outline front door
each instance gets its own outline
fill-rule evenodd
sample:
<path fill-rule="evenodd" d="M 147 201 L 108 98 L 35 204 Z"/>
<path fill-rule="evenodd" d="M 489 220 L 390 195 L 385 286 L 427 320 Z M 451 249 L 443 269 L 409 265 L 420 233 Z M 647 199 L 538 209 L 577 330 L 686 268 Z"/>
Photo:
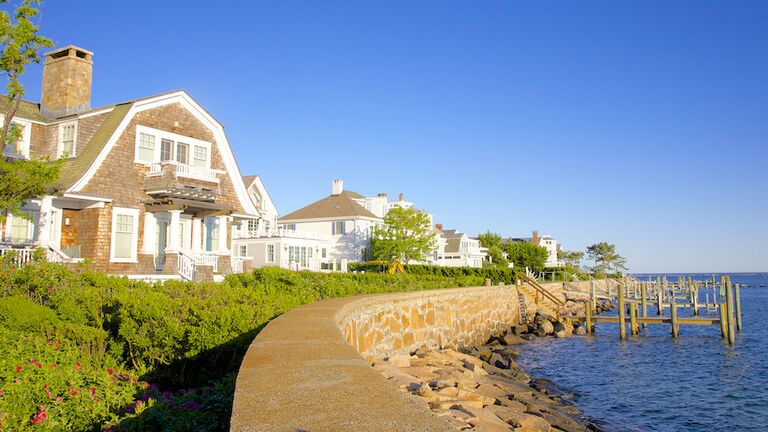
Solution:
<path fill-rule="evenodd" d="M 158 220 L 157 223 L 157 234 L 156 243 L 155 260 L 156 270 L 162 270 L 165 262 L 165 249 L 167 245 L 167 241 L 168 221 Z"/>

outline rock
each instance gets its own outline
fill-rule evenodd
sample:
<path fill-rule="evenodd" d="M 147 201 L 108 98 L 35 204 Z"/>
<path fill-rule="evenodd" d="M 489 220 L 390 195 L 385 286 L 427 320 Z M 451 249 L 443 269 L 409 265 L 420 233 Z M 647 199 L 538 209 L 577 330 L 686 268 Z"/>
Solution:
<path fill-rule="evenodd" d="M 587 334 L 586 327 L 582 325 L 579 326 L 574 329 L 574 334 L 579 335 L 585 335 Z"/>
<path fill-rule="evenodd" d="M 517 333 L 514 335 L 506 335 L 502 337 L 503 344 L 506 345 L 512 345 L 519 344 L 523 342 L 522 338 L 516 335 Z"/>
<path fill-rule="evenodd" d="M 510 369 L 501 369 L 495 366 L 486 363 L 483 367 L 488 374 L 492 374 L 496 376 L 504 377 L 506 379 L 512 380 L 517 382 L 526 383 L 530 380 L 530 377 L 524 372 L 514 363 L 510 363 Z"/>
<path fill-rule="evenodd" d="M 506 398 L 507 399 L 500 400 L 501 406 L 504 406 L 519 412 L 525 412 L 527 408 L 526 405 L 518 401 L 512 399 Z"/>
<path fill-rule="evenodd" d="M 558 321 L 556 321 L 553 325 L 554 332 L 557 332 L 565 330 L 565 326 L 562 322 Z"/>
<path fill-rule="evenodd" d="M 493 353 L 488 361 L 488 363 L 489 363 L 501 369 L 509 369 L 510 365 L 510 363 L 509 359 L 506 359 L 502 357 L 499 353 Z"/>
<path fill-rule="evenodd" d="M 551 425 L 543 418 L 535 415 L 513 411 L 505 412 L 506 422 L 515 427 L 516 432 L 522 431 L 527 432 L 549 432 Z"/>
<path fill-rule="evenodd" d="M 411 367 L 410 356 L 406 354 L 399 354 L 401 355 L 396 355 L 389 357 L 386 361 L 388 364 L 394 367 L 400 368 Z"/>
<path fill-rule="evenodd" d="M 519 355 L 518 351 L 510 346 L 502 346 L 500 347 L 495 349 L 494 352 L 498 353 L 504 357 L 506 357 L 510 359 L 515 359 L 519 357 Z"/>
<path fill-rule="evenodd" d="M 565 330 L 560 330 L 562 331 L 555 332 L 554 336 L 557 338 L 564 338 L 568 337 L 572 335 L 571 333 Z"/>
<path fill-rule="evenodd" d="M 528 333 L 524 334 L 522 334 L 521 337 L 524 340 L 529 341 L 534 339 L 538 336 L 537 335 Z"/>
<path fill-rule="evenodd" d="M 541 417 L 547 421 L 552 426 L 568 432 L 586 432 L 587 430 L 586 426 L 576 421 L 572 418 L 564 413 L 553 409 L 554 410 L 541 410 Z"/>
<path fill-rule="evenodd" d="M 555 332 L 555 330 L 553 324 L 549 321 L 544 321 L 539 325 L 538 329 L 543 331 L 545 336 L 546 335 L 551 334 Z"/>
<path fill-rule="evenodd" d="M 416 357 L 422 358 L 426 356 L 429 352 L 428 347 L 427 349 L 426 345 L 422 345 L 415 351 L 414 351 L 413 355 L 418 356 Z"/>
<path fill-rule="evenodd" d="M 520 335 L 527 332 L 528 328 L 527 329 L 527 325 L 521 324 L 516 325 L 512 326 L 510 330 L 513 335 Z"/>

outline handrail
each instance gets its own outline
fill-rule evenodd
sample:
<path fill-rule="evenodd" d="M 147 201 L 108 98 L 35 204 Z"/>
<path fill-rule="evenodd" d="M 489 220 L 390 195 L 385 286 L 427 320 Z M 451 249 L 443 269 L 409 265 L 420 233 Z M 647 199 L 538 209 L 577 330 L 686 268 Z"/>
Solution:
<path fill-rule="evenodd" d="M 183 250 L 178 250 L 178 273 L 184 278 L 191 281 L 195 280 L 196 267 L 196 263 L 194 259 Z"/>
<path fill-rule="evenodd" d="M 565 302 L 559 299 L 553 294 L 540 285 L 540 284 L 528 276 L 518 272 L 516 272 L 517 277 L 527 283 L 535 289 L 538 293 L 542 295 L 547 299 L 553 302 L 556 306 L 556 310 L 559 315 L 564 315 L 564 310 Z M 559 320 L 560 316 L 557 317 Z"/>

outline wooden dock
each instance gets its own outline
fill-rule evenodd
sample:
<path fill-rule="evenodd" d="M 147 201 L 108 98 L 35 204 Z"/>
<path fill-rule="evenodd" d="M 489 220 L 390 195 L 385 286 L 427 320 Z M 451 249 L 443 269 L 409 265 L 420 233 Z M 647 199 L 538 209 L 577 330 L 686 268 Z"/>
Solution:
<path fill-rule="evenodd" d="M 694 281 L 690 278 L 679 277 L 677 282 L 668 281 L 665 277 L 659 277 L 654 281 L 651 277 L 647 282 L 628 278 L 617 289 L 597 294 L 593 284 L 590 298 L 585 305 L 585 315 L 569 318 L 585 322 L 588 334 L 594 331 L 593 327 L 595 322 L 613 322 L 620 323 L 619 332 L 621 339 L 626 339 L 626 324 L 629 320 L 631 335 L 639 334 L 640 324 L 644 328 L 649 324 L 670 324 L 672 337 L 678 337 L 680 325 L 711 325 L 716 324 L 720 326 L 722 336 L 731 344 L 735 343 L 735 333 L 741 330 L 741 311 L 739 285 L 732 285 L 729 276 L 722 276 L 719 284 L 713 274 L 712 281 Z M 618 302 L 618 316 L 603 317 L 594 315 L 597 299 L 607 299 Z M 693 316 L 678 317 L 679 308 L 690 308 Z M 648 306 L 656 307 L 656 317 L 648 317 Z M 699 316 L 702 311 L 707 315 L 717 316 Z M 701 301 L 701 293 L 705 295 L 705 300 Z"/>

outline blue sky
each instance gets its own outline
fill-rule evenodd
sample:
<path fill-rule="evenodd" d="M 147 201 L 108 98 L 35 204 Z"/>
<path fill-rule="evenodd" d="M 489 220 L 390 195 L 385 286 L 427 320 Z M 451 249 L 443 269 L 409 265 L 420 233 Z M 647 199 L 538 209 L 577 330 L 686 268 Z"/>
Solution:
<path fill-rule="evenodd" d="M 92 107 L 183 88 L 223 124 L 243 175 L 260 174 L 282 215 L 331 193 L 331 179 L 343 178 L 346 188 L 366 195 L 402 193 L 419 207 L 435 214 L 437 223 L 472 234 L 489 230 L 507 236 L 523 236 L 534 230 L 553 235 L 569 250 L 581 250 L 598 240 L 613 243 L 636 272 L 719 271 L 768 271 L 767 185 L 768 145 L 768 2 L 571 2 L 358 2 L 135 2 L 46 1 L 40 31 L 60 46 L 74 44 L 95 52 Z M 28 99 L 39 101 L 41 66 L 33 66 L 27 73 Z"/>

